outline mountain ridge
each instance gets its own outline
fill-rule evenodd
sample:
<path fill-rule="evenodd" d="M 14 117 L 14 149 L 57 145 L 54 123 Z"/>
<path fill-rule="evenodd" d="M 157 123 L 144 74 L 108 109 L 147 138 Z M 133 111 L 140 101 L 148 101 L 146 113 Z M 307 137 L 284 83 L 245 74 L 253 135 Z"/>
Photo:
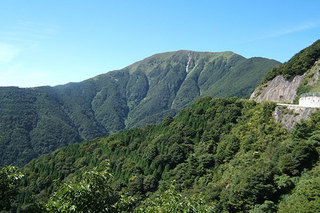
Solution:
<path fill-rule="evenodd" d="M 213 97 L 228 97 L 233 96 L 248 97 L 255 87 L 261 80 L 267 71 L 280 63 L 273 60 L 259 58 L 247 59 L 232 52 L 207 53 L 190 51 L 177 51 L 166 53 L 156 54 L 122 69 L 113 71 L 76 83 L 70 83 L 53 87 L 18 88 L 10 87 L 0 87 L 0 133 L 3 137 L 0 147 L 0 165 L 12 164 L 22 165 L 41 154 L 50 152 L 60 147 L 93 138 L 105 136 L 113 132 L 117 132 L 126 128 L 143 126 L 148 123 L 155 123 L 159 122 L 168 115 L 174 115 L 183 108 L 190 105 L 193 101 L 202 96 L 209 95 Z"/>

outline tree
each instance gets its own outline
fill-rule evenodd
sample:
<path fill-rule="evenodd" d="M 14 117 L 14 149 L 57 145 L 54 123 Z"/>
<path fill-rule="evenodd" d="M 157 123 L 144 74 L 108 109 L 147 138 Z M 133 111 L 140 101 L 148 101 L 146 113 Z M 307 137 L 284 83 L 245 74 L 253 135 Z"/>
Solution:
<path fill-rule="evenodd" d="M 23 174 L 19 172 L 18 173 L 18 168 L 13 166 L 5 166 L 7 167 L 3 167 L 0 171 L 0 210 L 8 210 L 11 208 L 12 204 L 16 197 L 18 193 L 17 184 L 18 186 L 19 181 L 23 178 Z"/>
<path fill-rule="evenodd" d="M 201 195 L 193 196 L 189 198 L 185 197 L 176 190 L 174 185 L 172 183 L 168 189 L 153 199 L 149 198 L 143 201 L 140 207 L 135 210 L 138 212 L 164 212 L 162 213 L 171 212 L 184 212 L 188 213 L 207 212 L 214 212 L 214 207 L 204 202 Z"/>
<path fill-rule="evenodd" d="M 288 153 L 283 154 L 279 159 L 278 164 L 278 165 L 280 169 L 283 173 L 295 176 L 295 175 L 299 175 L 301 171 L 306 168 L 309 170 L 318 159 L 318 154 L 316 150 L 313 145 L 304 141 L 299 141 L 301 142 L 292 142 L 291 148 L 290 146 Z"/>
<path fill-rule="evenodd" d="M 58 188 L 57 191 L 52 194 L 47 204 L 43 204 L 46 210 L 50 212 L 118 212 L 124 210 L 125 206 L 129 206 L 131 202 L 127 198 L 123 199 L 120 195 L 113 190 L 110 183 L 112 176 L 109 172 L 110 166 L 108 161 L 104 161 L 99 167 L 95 167 L 92 171 L 86 172 L 85 171 L 79 183 L 75 180 L 71 182 L 61 184 Z M 125 205 L 122 203 L 126 203 Z"/>
<path fill-rule="evenodd" d="M 320 212 L 320 177 L 318 177 L 319 173 L 318 171 L 314 176 L 307 176 L 305 175 L 300 182 L 299 182 L 297 187 L 293 190 L 292 194 L 286 197 L 279 205 L 279 211 L 280 213 L 293 212 Z"/>

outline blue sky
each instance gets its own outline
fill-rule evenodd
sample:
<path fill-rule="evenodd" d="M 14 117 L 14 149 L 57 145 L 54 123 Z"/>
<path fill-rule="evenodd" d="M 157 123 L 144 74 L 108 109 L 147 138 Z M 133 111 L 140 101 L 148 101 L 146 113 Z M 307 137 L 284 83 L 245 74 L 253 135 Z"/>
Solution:
<path fill-rule="evenodd" d="M 146 57 L 158 53 L 183 49 L 198 51 L 232 51 L 246 57 L 261 56 L 284 62 L 290 59 L 295 53 L 308 46 L 320 38 L 320 0 L 227 0 L 223 1 L 209 0 L 131 0 L 86 0 L 0 0 L 0 86 L 15 86 L 26 87 L 64 84 L 68 82 L 78 82 L 112 70 L 120 69 Z"/>

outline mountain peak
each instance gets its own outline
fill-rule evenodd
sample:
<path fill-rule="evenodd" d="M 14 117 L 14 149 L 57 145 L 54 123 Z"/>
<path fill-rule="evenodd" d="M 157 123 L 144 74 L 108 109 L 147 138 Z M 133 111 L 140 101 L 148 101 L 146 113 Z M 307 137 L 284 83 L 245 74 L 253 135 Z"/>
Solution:
<path fill-rule="evenodd" d="M 251 60 L 229 51 L 212 53 L 208 52 L 198 52 L 185 50 L 156 54 L 122 69 L 114 71 L 77 83 L 72 83 L 55 87 L 29 88 L 18 90 L 0 88 L 0 135 L 4 136 L 0 148 L 0 165 L 11 164 L 22 165 L 41 154 L 50 152 L 60 147 L 83 140 L 107 135 L 134 126 L 138 127 L 150 123 L 157 123 L 168 115 L 174 115 L 183 108 L 190 105 L 195 100 L 202 96 L 223 97 L 237 96 L 242 97 L 248 97 L 253 90 L 267 72 L 280 63 L 270 59 Z"/>

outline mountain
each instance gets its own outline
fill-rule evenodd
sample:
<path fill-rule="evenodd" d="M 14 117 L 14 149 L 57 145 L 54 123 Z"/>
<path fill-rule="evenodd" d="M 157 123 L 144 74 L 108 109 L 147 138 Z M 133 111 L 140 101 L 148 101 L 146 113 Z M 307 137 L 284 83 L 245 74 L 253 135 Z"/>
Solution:
<path fill-rule="evenodd" d="M 2 136 L 0 143 L 0 165 L 23 165 L 32 159 L 61 147 L 85 140 L 108 135 L 113 132 L 117 132 L 126 128 L 142 126 L 147 123 L 160 122 L 166 115 L 174 115 L 183 108 L 190 105 L 197 98 L 207 95 L 214 97 L 229 97 L 233 96 L 248 97 L 267 72 L 281 63 L 276 61 L 263 58 L 246 58 L 231 52 L 210 53 L 206 52 L 178 51 L 154 55 L 120 70 L 109 72 L 81 82 L 52 87 L 21 88 L 11 87 L 0 87 L 0 136 Z"/>
<path fill-rule="evenodd" d="M 252 100 L 233 98 L 212 98 L 207 96 L 199 99 L 190 106 L 182 110 L 174 117 L 168 116 L 160 123 L 147 125 L 142 128 L 133 128 L 112 134 L 107 137 L 96 138 L 62 148 L 33 160 L 23 167 L 21 171 L 25 176 L 19 188 L 20 192 L 17 202 L 19 211 L 27 211 L 36 207 L 35 202 L 44 201 L 54 211 L 57 206 L 73 209 L 84 209 L 88 201 L 91 206 L 95 205 L 91 198 L 100 193 L 101 179 L 109 181 L 104 192 L 124 201 L 116 203 L 116 207 L 131 208 L 129 212 L 161 212 L 176 209 L 187 212 L 204 207 L 200 212 L 210 209 L 216 212 L 320 212 L 320 159 L 320 111 L 316 109 L 308 119 L 299 121 L 290 129 L 286 128 L 274 118 L 274 113 L 279 107 L 276 103 L 268 101 L 257 102 Z M 308 82 L 314 82 L 310 88 L 314 89 L 319 81 L 315 81 L 317 62 L 305 72 L 309 75 Z M 94 179 L 87 185 L 79 185 L 90 173 Z M 282 109 L 288 114 L 297 115 L 288 108 Z M 110 169 L 104 162 L 110 162 Z M 107 169 L 101 171 L 101 167 Z M 108 175 L 110 171 L 113 175 Z"/>

